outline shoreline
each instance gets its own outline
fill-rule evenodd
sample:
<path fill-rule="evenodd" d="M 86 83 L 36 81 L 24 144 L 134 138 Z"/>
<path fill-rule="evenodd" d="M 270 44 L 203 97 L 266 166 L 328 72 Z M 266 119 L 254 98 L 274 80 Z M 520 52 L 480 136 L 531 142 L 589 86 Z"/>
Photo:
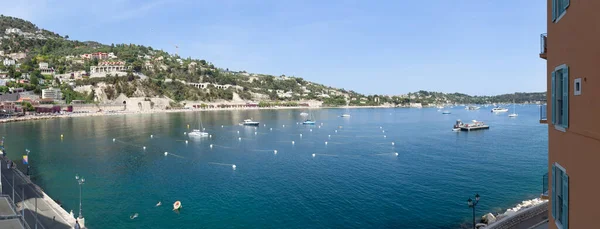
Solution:
<path fill-rule="evenodd" d="M 43 120 L 62 118 L 90 117 L 101 116 L 123 115 L 138 114 L 153 114 L 170 113 L 193 112 L 227 111 L 238 110 L 279 110 L 318 109 L 354 109 L 377 108 L 397 108 L 399 107 L 381 106 L 345 106 L 341 107 L 267 107 L 245 108 L 209 108 L 179 109 L 161 110 L 139 111 L 130 111 L 108 112 L 80 113 L 57 114 L 39 115 L 28 115 L 12 118 L 0 119 L 0 123 L 4 123 L 19 122 Z"/>

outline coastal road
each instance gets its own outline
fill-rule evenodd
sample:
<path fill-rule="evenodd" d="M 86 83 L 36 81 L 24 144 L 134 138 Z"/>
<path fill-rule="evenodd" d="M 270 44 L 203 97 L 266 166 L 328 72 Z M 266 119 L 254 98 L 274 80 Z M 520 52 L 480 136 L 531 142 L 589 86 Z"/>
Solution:
<path fill-rule="evenodd" d="M 11 197 L 14 195 L 14 201 L 20 214 L 24 213 L 26 222 L 31 229 L 37 228 L 40 229 L 72 229 L 74 225 L 75 219 L 46 195 L 26 177 L 21 172 L 6 168 L 8 167 L 4 157 L 0 155 L 2 180 L 2 193 Z M 37 201 L 37 215 L 36 212 L 36 199 Z"/>

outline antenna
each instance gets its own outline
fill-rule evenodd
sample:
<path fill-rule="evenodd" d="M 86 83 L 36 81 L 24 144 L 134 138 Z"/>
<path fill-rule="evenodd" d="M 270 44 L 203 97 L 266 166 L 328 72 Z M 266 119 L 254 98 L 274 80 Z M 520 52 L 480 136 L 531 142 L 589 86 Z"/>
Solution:
<path fill-rule="evenodd" d="M 176 54 L 178 57 L 178 47 L 179 49 L 178 45 L 174 45 L 176 49 Z"/>

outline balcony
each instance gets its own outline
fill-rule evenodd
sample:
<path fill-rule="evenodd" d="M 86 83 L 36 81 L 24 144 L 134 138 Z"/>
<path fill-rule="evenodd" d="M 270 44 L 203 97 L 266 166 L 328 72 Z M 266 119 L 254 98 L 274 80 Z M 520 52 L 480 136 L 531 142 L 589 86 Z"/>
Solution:
<path fill-rule="evenodd" d="M 539 122 L 545 124 L 547 124 L 547 105 L 545 104 L 541 105 L 539 105 L 540 112 L 539 115 L 540 115 Z"/>
<path fill-rule="evenodd" d="M 547 59 L 547 33 L 544 33 L 540 35 L 540 55 L 539 53 L 540 58 L 545 59 Z"/>
<path fill-rule="evenodd" d="M 549 199 L 548 192 L 548 173 L 546 173 L 543 175 L 542 182 L 542 188 L 541 199 Z"/>

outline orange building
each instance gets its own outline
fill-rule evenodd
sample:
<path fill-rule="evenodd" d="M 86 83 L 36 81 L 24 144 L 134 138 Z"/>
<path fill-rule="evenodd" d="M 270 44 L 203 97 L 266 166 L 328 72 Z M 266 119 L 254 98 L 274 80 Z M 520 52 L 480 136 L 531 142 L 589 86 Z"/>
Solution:
<path fill-rule="evenodd" d="M 547 35 L 542 33 L 541 40 L 542 45 L 540 57 L 547 60 L 547 109 L 541 109 L 540 122 L 548 122 L 548 157 L 549 189 L 548 196 L 550 200 L 549 211 L 549 228 L 569 229 L 600 228 L 600 224 L 595 220 L 600 210 L 600 200 L 596 198 L 600 185 L 600 122 L 600 90 L 592 89 L 600 87 L 600 76 L 593 76 L 600 72 L 600 34 L 600 0 L 547 0 Z M 581 89 L 586 89 L 585 94 Z"/>

